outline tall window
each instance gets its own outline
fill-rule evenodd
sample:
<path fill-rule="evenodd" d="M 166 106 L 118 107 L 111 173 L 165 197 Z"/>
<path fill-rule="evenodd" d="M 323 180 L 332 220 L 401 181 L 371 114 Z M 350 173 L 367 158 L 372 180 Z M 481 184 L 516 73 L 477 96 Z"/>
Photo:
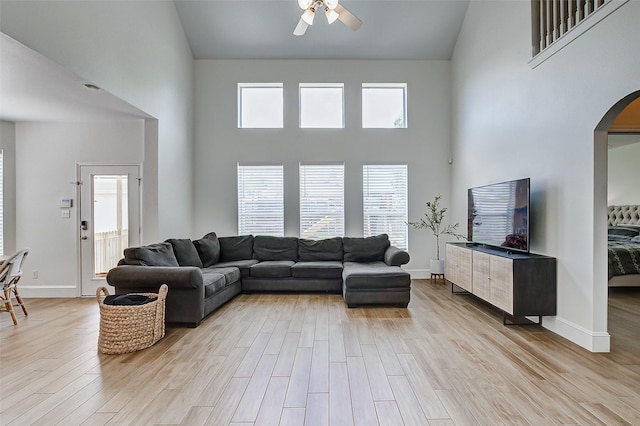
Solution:
<path fill-rule="evenodd" d="M 406 99 L 407 83 L 362 83 L 362 128 L 407 128 Z"/>
<path fill-rule="evenodd" d="M 318 83 L 314 84 L 306 83 L 300 83 L 300 128 L 344 128 L 344 83 Z"/>
<path fill-rule="evenodd" d="M 283 165 L 259 165 L 238 163 L 238 235 L 252 234 L 278 236 L 284 236 L 284 203 L 283 180 Z"/>
<path fill-rule="evenodd" d="M 283 128 L 283 83 L 238 83 L 238 128 Z"/>
<path fill-rule="evenodd" d="M 300 163 L 300 237 L 310 239 L 320 239 L 344 235 L 344 163 L 322 164 L 308 164 Z"/>
<path fill-rule="evenodd" d="M 4 218 L 3 203 L 4 200 L 3 195 L 3 151 L 4 150 L 0 149 L 0 255 L 4 255 L 4 233 L 3 231 L 4 229 L 3 216 Z"/>
<path fill-rule="evenodd" d="M 407 165 L 363 165 L 363 192 L 364 236 L 368 237 L 385 233 L 389 235 L 391 244 L 406 250 L 408 246 L 408 231 L 406 223 L 408 219 L 407 184 Z"/>

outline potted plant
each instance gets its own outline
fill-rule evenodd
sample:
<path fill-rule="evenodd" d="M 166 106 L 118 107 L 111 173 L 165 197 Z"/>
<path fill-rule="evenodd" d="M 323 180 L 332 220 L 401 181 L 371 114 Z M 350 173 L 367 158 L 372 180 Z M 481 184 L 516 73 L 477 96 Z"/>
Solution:
<path fill-rule="evenodd" d="M 467 238 L 457 232 L 460 223 L 444 225 L 445 215 L 448 209 L 440 206 L 441 195 L 439 193 L 432 201 L 427 201 L 426 204 L 427 209 L 422 218 L 416 222 L 408 222 L 414 229 L 426 229 L 432 232 L 436 239 L 436 259 L 431 259 L 431 274 L 444 274 L 444 260 L 440 260 L 440 252 L 439 239 L 441 235 L 449 235 L 458 239 Z"/>

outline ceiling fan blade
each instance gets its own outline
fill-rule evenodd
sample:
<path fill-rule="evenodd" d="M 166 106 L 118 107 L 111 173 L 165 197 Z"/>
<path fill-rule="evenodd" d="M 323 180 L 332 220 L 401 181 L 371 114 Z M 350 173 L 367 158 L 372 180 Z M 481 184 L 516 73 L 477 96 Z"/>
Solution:
<path fill-rule="evenodd" d="M 350 12 L 339 3 L 334 10 L 339 14 L 338 19 L 354 31 L 358 30 L 362 26 L 362 21 Z"/>
<path fill-rule="evenodd" d="M 304 35 L 309 25 L 304 21 L 301 17 L 298 23 L 293 32 L 293 34 L 297 36 L 301 36 Z"/>

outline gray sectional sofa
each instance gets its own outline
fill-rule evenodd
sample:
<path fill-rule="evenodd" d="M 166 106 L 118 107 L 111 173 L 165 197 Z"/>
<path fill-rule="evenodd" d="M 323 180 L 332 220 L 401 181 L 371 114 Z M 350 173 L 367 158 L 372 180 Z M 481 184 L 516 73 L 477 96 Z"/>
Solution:
<path fill-rule="evenodd" d="M 322 292 L 342 294 L 349 308 L 361 305 L 385 305 L 406 307 L 410 299 L 410 275 L 400 266 L 409 262 L 409 253 L 390 245 L 387 234 L 364 238 L 337 237 L 321 240 L 310 240 L 293 237 L 245 236 L 218 237 L 213 231 L 199 240 L 171 239 L 161 243 L 125 249 L 123 258 L 117 267 L 110 270 L 106 281 L 115 288 L 115 294 L 138 292 L 156 292 L 161 284 L 168 284 L 169 290 L 166 301 L 166 322 L 196 327 L 205 317 L 239 293 L 270 292 Z"/>

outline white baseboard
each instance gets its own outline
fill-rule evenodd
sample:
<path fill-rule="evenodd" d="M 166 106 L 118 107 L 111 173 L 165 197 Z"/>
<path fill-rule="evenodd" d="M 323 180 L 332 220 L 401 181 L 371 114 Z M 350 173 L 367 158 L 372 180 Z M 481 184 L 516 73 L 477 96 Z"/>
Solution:
<path fill-rule="evenodd" d="M 410 270 L 405 270 L 410 273 L 411 277 L 411 279 L 426 279 L 430 278 L 430 270 L 428 269 L 414 269 Z"/>
<path fill-rule="evenodd" d="M 78 297 L 78 289 L 74 286 L 28 286 L 20 285 L 19 287 L 20 295 L 25 298 L 73 298 Z"/>
<path fill-rule="evenodd" d="M 606 332 L 595 332 L 587 329 L 579 325 L 562 318 L 557 317 L 543 317 L 543 327 L 592 352 L 610 352 L 610 334 Z"/>

